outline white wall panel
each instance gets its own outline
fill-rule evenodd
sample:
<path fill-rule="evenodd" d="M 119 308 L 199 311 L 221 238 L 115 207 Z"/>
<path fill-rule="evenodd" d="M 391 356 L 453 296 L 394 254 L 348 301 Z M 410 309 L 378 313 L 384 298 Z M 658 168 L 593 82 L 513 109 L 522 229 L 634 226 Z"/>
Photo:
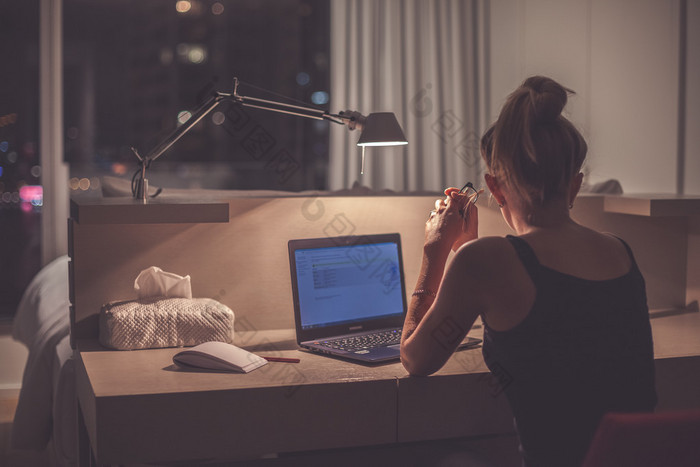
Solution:
<path fill-rule="evenodd" d="M 678 101 L 678 40 L 679 34 L 678 1 L 654 0 L 630 0 L 620 1 L 592 0 L 591 67 L 591 144 L 590 165 L 592 177 L 598 179 L 617 178 L 626 192 L 676 192 Z"/>
<path fill-rule="evenodd" d="M 593 183 L 613 178 L 619 180 L 626 192 L 675 192 L 678 154 L 679 0 L 564 0 L 493 0 L 491 4 L 491 113 L 494 120 L 505 98 L 525 77 L 535 74 L 549 75 L 577 92 L 567 109 L 570 117 L 588 140 L 590 149 L 586 170 L 589 182 Z M 700 153 L 692 125 L 698 128 L 697 104 L 689 103 L 687 168 L 700 174 Z M 688 83 L 697 82 L 698 65 L 696 58 L 694 64 L 689 63 Z M 695 185 L 686 179 L 686 185 L 700 191 L 700 177 L 695 177 Z M 697 11 L 699 2 L 690 1 L 689 10 Z"/>

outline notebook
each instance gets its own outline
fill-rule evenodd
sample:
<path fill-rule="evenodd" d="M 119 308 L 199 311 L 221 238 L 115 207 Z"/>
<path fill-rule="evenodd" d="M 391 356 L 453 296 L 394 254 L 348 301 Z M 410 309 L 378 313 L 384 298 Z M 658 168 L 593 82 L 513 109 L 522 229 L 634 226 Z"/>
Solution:
<path fill-rule="evenodd" d="M 288 244 L 297 342 L 302 348 L 351 360 L 373 363 L 399 359 L 399 342 L 407 307 L 400 235 L 396 233 L 290 240 Z M 462 345 L 477 345 L 481 340 L 468 338 Z"/>

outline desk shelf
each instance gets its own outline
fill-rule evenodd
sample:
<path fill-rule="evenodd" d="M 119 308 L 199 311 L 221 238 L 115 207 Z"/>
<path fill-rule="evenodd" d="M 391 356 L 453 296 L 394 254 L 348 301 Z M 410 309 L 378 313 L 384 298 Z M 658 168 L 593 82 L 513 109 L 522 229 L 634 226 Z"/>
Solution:
<path fill-rule="evenodd" d="M 199 223 L 227 223 L 229 219 L 229 205 L 228 201 L 192 200 L 157 198 L 150 199 L 146 202 L 132 198 L 93 198 L 88 199 L 71 199 L 70 214 L 72 219 L 82 225 L 93 224 L 166 224 Z"/>
<path fill-rule="evenodd" d="M 653 217 L 684 216 L 689 216 L 700 215 L 700 196 L 692 195 L 658 194 L 626 194 L 617 196 L 605 196 L 604 201 L 604 212 Z"/>

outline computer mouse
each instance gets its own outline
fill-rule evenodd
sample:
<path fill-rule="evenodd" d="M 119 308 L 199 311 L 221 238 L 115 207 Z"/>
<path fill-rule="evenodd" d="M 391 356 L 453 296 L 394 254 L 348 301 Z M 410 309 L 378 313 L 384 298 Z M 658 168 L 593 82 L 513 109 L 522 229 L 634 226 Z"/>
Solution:
<path fill-rule="evenodd" d="M 264 365 L 267 364 L 267 360 L 246 350 L 229 343 L 214 341 L 203 343 L 181 351 L 173 356 L 173 361 L 176 365 L 187 368 L 191 367 L 221 371 L 227 371 L 247 373 Z"/>

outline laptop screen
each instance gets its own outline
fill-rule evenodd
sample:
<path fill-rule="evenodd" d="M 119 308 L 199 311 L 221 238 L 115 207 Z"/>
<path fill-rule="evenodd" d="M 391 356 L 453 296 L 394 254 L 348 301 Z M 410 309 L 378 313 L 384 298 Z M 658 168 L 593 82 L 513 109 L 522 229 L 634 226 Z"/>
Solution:
<path fill-rule="evenodd" d="M 300 326 L 303 330 L 340 325 L 349 325 L 381 318 L 402 317 L 405 309 L 400 244 L 396 241 L 369 241 L 370 235 L 363 240 L 330 242 L 319 239 L 326 245 L 294 248 L 293 257 Z"/>

